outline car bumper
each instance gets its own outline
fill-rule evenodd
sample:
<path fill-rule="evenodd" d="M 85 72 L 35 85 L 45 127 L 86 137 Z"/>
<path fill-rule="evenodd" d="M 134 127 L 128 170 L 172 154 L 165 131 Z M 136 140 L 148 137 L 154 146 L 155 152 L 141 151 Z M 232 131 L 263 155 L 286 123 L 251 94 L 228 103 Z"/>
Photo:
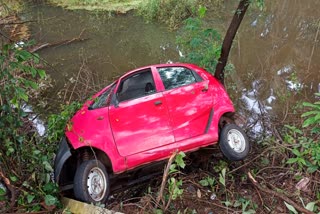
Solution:
<path fill-rule="evenodd" d="M 71 153 L 69 145 L 68 145 L 66 137 L 65 138 L 64 136 L 59 145 L 59 147 L 54 163 L 54 178 L 57 183 L 59 183 L 59 180 L 62 169 L 65 163 L 72 154 Z"/>

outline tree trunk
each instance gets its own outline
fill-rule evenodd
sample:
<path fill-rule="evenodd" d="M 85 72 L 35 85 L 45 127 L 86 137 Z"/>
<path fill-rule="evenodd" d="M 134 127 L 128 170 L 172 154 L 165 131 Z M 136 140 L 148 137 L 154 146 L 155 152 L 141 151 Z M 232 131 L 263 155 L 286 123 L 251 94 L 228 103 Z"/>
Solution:
<path fill-rule="evenodd" d="M 224 85 L 224 70 L 227 63 L 230 50 L 235 36 L 241 23 L 246 12 L 250 4 L 250 0 L 241 0 L 239 3 L 238 7 L 234 14 L 233 18 L 230 24 L 226 34 L 223 41 L 221 53 L 220 57 L 217 64 L 214 76 Z"/>

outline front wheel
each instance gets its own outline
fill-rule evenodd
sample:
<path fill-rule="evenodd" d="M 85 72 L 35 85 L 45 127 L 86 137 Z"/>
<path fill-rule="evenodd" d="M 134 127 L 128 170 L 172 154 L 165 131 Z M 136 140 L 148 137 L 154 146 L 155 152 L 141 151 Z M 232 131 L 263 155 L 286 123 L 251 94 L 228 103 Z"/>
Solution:
<path fill-rule="evenodd" d="M 226 124 L 222 129 L 220 133 L 219 140 L 219 145 L 221 150 L 225 157 L 232 161 L 238 161 L 243 159 L 248 155 L 250 148 L 249 140 L 243 130 L 238 126 L 234 124 Z"/>
<path fill-rule="evenodd" d="M 105 203 L 109 195 L 110 188 L 110 184 L 108 174 L 104 165 L 98 160 L 89 160 L 83 162 L 78 168 L 75 175 L 74 180 L 74 194 L 77 199 L 85 202 L 92 203 Z"/>

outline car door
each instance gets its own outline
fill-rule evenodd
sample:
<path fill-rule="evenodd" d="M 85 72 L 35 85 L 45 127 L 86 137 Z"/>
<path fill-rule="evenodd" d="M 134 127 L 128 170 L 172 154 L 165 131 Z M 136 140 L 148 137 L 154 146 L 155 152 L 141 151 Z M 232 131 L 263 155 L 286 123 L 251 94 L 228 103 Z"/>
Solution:
<path fill-rule="evenodd" d="M 151 69 L 145 69 L 134 73 L 121 79 L 117 86 L 116 97 L 116 104 L 109 107 L 109 117 L 115 141 L 120 155 L 125 157 L 166 145 L 174 142 L 173 132 L 168 120 L 168 112 L 165 100 L 162 93 L 157 91 L 157 87 Z"/>
<path fill-rule="evenodd" d="M 167 66 L 169 67 L 161 67 L 157 68 L 165 89 L 163 93 L 167 103 L 171 122 L 175 139 L 175 141 L 179 141 L 198 136 L 205 133 L 206 127 L 209 121 L 210 115 L 212 108 L 212 97 L 208 89 L 208 81 L 203 79 L 194 71 L 185 67 Z"/>

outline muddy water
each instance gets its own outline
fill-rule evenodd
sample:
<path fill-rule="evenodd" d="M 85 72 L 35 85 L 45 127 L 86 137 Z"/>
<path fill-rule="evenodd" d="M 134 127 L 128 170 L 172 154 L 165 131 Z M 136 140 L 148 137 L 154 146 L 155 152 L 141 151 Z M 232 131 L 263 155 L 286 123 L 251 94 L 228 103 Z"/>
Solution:
<path fill-rule="evenodd" d="M 315 98 L 313 94 L 320 91 L 320 52 L 319 41 L 320 15 L 319 17 L 320 1 L 308 0 L 284 0 L 280 1 L 268 1 L 264 12 L 252 8 L 246 15 L 235 41 L 230 60 L 235 66 L 234 72 L 227 77 L 228 90 L 241 112 L 247 110 L 257 116 L 251 123 L 257 122 L 253 128 L 254 131 L 260 131 L 264 124 L 256 118 L 266 113 L 271 116 L 277 117 L 279 121 L 285 120 L 294 113 L 293 104 L 298 99 L 309 101 Z M 77 37 L 83 31 L 82 38 L 89 38 L 84 41 L 42 50 L 38 53 L 53 66 L 46 66 L 49 73 L 54 80 L 54 87 L 48 96 L 49 106 L 54 107 L 57 103 L 67 101 L 70 94 L 81 96 L 94 87 L 105 84 L 126 71 L 144 65 L 179 60 L 179 55 L 175 42 L 176 32 L 169 32 L 166 27 L 158 24 L 147 24 L 139 17 L 130 14 L 113 17 L 106 12 L 68 11 L 61 8 L 37 4 L 30 7 L 26 17 L 36 21 L 32 26 L 33 37 L 40 43 L 60 41 Z M 222 15 L 220 20 L 211 20 L 211 26 L 226 29 L 232 17 L 232 12 L 237 5 L 228 1 L 225 7 L 225 15 Z M 69 94 L 57 93 L 63 89 L 69 90 Z M 81 85 L 81 89 L 73 88 L 75 82 Z"/>
<path fill-rule="evenodd" d="M 150 64 L 161 63 L 165 63 L 171 60 L 175 62 L 178 58 L 178 54 L 175 43 L 175 33 L 168 31 L 166 27 L 158 24 L 148 24 L 140 17 L 135 16 L 131 14 L 112 16 L 107 12 L 70 11 L 57 7 L 48 6 L 44 4 L 37 4 L 29 7 L 26 17 L 35 21 L 31 26 L 33 37 L 39 44 L 60 42 L 78 37 L 81 33 L 81 38 L 86 40 L 40 50 L 38 53 L 52 66 L 44 64 L 48 72 L 54 81 L 54 88 L 48 94 L 49 106 L 56 105 L 60 102 L 68 101 L 72 91 L 72 95 L 76 98 L 83 98 L 82 95 L 87 97 L 110 82 L 116 77 L 129 70 L 138 67 Z M 73 86 L 76 82 L 79 87 L 74 90 Z M 70 92 L 66 94 L 60 89 L 65 89 Z"/>

